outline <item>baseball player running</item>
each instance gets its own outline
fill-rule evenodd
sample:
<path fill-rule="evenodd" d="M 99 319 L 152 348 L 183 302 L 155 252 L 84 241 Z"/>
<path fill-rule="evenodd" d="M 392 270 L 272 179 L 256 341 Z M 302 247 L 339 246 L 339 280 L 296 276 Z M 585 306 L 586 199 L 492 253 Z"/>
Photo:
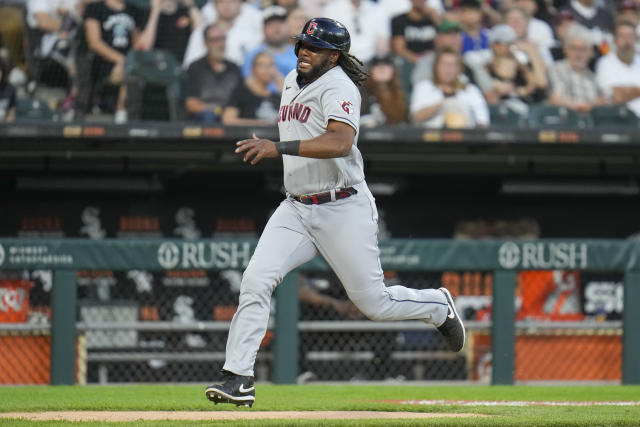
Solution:
<path fill-rule="evenodd" d="M 252 406 L 255 400 L 253 369 L 258 349 L 267 327 L 272 292 L 287 273 L 320 253 L 338 276 L 351 300 L 368 318 L 378 321 L 421 319 L 436 326 L 452 351 L 460 351 L 465 341 L 465 330 L 449 292 L 446 288 L 417 290 L 401 286 L 384 286 L 377 237 L 377 211 L 374 199 L 365 182 L 362 157 L 357 147 L 361 98 L 357 87 L 367 79 L 360 60 L 349 54 L 350 35 L 342 23 L 326 18 L 315 18 L 308 21 L 296 39 L 297 68 L 285 78 L 278 120 L 280 142 L 256 137 L 238 142 L 235 152 L 243 156 L 243 161 L 255 165 L 264 158 L 282 157 L 287 195 L 268 221 L 254 253 L 243 275 L 238 309 L 232 320 L 228 337 L 222 383 L 206 387 L 206 397 L 213 402 Z"/>

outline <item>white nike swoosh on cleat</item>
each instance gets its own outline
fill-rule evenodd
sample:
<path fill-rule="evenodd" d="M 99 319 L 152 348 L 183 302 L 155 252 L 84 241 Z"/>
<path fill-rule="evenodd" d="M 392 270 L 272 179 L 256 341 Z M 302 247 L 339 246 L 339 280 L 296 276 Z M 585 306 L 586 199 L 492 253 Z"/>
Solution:
<path fill-rule="evenodd" d="M 239 388 L 239 392 L 244 393 L 246 393 L 254 390 L 254 388 L 253 386 L 247 389 L 244 388 L 244 384 L 241 384 Z"/>

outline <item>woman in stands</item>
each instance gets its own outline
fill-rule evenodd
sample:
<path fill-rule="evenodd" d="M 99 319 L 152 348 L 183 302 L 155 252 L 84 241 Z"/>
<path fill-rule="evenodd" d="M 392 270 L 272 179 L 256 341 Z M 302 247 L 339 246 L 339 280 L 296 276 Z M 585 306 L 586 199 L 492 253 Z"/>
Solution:
<path fill-rule="evenodd" d="M 461 82 L 460 76 L 462 69 L 462 59 L 459 53 L 450 49 L 444 49 L 436 55 L 433 67 L 433 81 L 424 80 L 417 83 L 413 89 L 410 106 L 411 118 L 414 123 L 434 128 L 468 128 L 480 126 L 487 126 L 489 122 L 489 113 L 487 104 L 481 92 L 474 84 Z"/>
<path fill-rule="evenodd" d="M 518 40 L 515 32 L 511 27 L 504 24 L 500 24 L 492 28 L 490 35 L 492 58 L 485 66 L 485 70 L 494 81 L 493 87 L 485 93 L 487 101 L 491 104 L 506 100 L 518 100 L 526 104 L 539 103 L 545 99 L 547 86 L 546 68 L 536 45 Z"/>
<path fill-rule="evenodd" d="M 238 86 L 231 96 L 229 105 L 225 107 L 222 118 L 223 125 L 241 125 L 245 126 L 258 125 L 271 125 L 276 123 L 280 101 L 280 94 L 273 94 L 267 86 L 277 78 L 278 74 L 273 57 L 270 53 L 264 51 L 259 53 L 254 57 L 251 74 L 246 79 L 243 84 Z"/>
<path fill-rule="evenodd" d="M 8 67 L 2 56 L 0 56 L 0 123 L 13 121 L 15 117 L 16 95 L 15 88 L 8 82 Z"/>

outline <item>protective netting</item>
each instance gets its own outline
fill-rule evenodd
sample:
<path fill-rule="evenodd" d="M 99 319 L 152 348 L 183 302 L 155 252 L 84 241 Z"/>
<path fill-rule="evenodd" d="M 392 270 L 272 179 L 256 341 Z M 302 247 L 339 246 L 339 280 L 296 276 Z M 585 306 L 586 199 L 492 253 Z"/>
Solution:
<path fill-rule="evenodd" d="M 622 361 L 622 326 L 620 321 L 623 308 L 623 285 L 621 275 L 609 273 L 590 273 L 561 270 L 525 271 L 519 274 L 516 301 L 519 308 L 517 312 L 518 327 L 516 339 L 515 379 L 521 381 L 544 380 L 550 381 L 559 380 L 620 380 Z"/>
<path fill-rule="evenodd" d="M 396 380 L 459 380 L 468 379 L 467 353 L 450 353 L 438 330 L 420 323 L 369 322 L 348 299 L 338 279 L 331 272 L 314 272 L 301 275 L 299 286 L 301 330 L 300 347 L 300 382 L 315 381 L 373 381 Z M 399 284 L 419 289 L 442 287 L 442 272 L 418 272 L 406 273 L 387 271 L 384 279 L 388 286 Z M 459 315 L 464 316 L 470 314 L 467 310 Z"/>
<path fill-rule="evenodd" d="M 229 322 L 236 310 L 241 276 L 238 270 L 132 271 L 99 270 L 77 272 L 77 383 L 208 382 L 216 378 L 222 366 Z M 432 288 L 447 285 L 467 326 L 467 343 L 461 353 L 451 353 L 436 330 L 419 322 L 373 322 L 366 320 L 350 302 L 335 275 L 326 271 L 301 272 L 298 280 L 299 314 L 298 382 L 329 381 L 439 381 L 443 380 L 489 382 L 491 378 L 491 319 L 493 278 L 490 272 L 387 271 L 384 277 L 388 285 L 401 283 L 417 288 Z M 621 380 L 621 343 L 622 287 L 621 274 L 556 271 L 525 271 L 518 274 L 516 293 L 515 381 Z M 1 272 L 0 285 L 0 384 L 45 384 L 49 382 L 50 356 L 50 294 L 53 281 L 51 271 Z M 259 352 L 255 372 L 258 381 L 269 381 L 274 379 L 274 316 L 276 308 L 274 303 L 269 328 Z"/>

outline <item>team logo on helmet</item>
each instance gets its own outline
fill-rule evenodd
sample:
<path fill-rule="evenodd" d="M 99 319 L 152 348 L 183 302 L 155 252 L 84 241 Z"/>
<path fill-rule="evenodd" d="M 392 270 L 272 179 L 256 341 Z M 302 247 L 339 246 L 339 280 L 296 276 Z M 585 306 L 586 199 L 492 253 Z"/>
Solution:
<path fill-rule="evenodd" d="M 354 111 L 354 107 L 351 101 L 339 101 L 341 107 L 347 114 L 352 115 Z"/>
<path fill-rule="evenodd" d="M 315 22 L 310 22 L 308 27 L 306 31 L 307 34 L 312 35 L 317 31 L 318 24 Z"/>

